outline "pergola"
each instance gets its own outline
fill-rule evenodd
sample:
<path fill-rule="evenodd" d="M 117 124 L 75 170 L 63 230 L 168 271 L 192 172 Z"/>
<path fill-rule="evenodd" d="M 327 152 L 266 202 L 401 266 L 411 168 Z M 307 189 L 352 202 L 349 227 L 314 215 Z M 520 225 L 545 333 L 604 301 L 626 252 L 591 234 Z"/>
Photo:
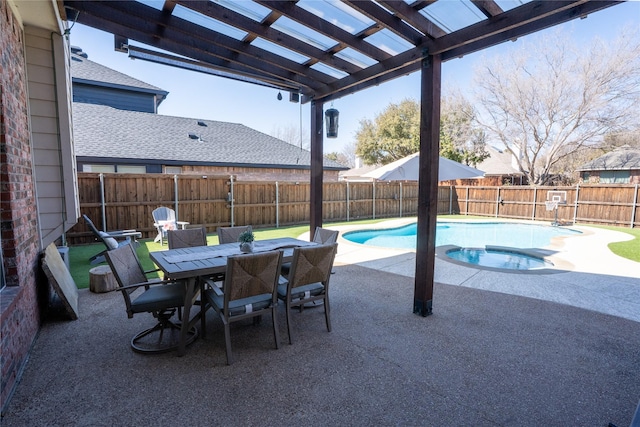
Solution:
<path fill-rule="evenodd" d="M 420 177 L 419 182 L 417 246 L 413 312 L 423 316 L 431 314 L 434 281 L 441 87 L 441 63 L 574 19 L 620 3 L 616 1 L 569 0 L 565 1 L 489 0 L 363 0 L 237 1 L 230 0 L 196 1 L 191 0 L 99 1 L 64 0 L 66 18 L 114 34 L 115 49 L 128 52 L 130 56 L 204 72 L 288 91 L 302 102 L 310 102 L 311 156 L 310 197 L 310 231 L 322 225 L 323 177 L 323 103 L 417 71 L 421 73 Z M 129 45 L 129 39 L 156 48 Z"/>

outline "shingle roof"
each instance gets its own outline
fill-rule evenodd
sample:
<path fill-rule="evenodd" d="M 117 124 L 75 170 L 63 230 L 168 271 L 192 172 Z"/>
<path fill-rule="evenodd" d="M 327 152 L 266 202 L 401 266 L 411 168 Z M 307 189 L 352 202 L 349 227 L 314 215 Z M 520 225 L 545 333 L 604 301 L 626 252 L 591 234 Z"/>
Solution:
<path fill-rule="evenodd" d="M 631 148 L 627 146 L 617 149 L 591 161 L 580 167 L 577 171 L 609 170 L 623 170 L 640 169 L 640 149 Z"/>
<path fill-rule="evenodd" d="M 81 82 L 88 83 L 100 86 L 106 86 L 154 93 L 158 94 L 160 100 L 165 98 L 168 92 L 155 86 L 144 82 L 110 68 L 89 60 L 78 48 L 72 48 L 74 53 L 71 56 L 71 73 L 73 82 Z"/>
<path fill-rule="evenodd" d="M 512 157 L 511 153 L 505 150 L 501 150 L 495 147 L 487 145 L 486 149 L 491 156 L 479 163 L 475 167 L 485 172 L 485 176 L 498 175 L 523 175 L 519 170 L 512 166 Z"/>
<path fill-rule="evenodd" d="M 211 164 L 238 165 L 254 167 L 262 166 L 300 168 L 308 168 L 310 164 L 310 152 L 241 124 L 161 115 L 148 113 L 120 110 L 105 106 L 81 103 L 73 103 L 74 137 L 76 156 L 83 157 L 120 158 L 159 161 L 175 161 L 187 164 Z M 325 158 L 324 165 L 325 169 L 342 170 L 346 167 Z M 202 127 L 199 122 L 207 125 Z"/>

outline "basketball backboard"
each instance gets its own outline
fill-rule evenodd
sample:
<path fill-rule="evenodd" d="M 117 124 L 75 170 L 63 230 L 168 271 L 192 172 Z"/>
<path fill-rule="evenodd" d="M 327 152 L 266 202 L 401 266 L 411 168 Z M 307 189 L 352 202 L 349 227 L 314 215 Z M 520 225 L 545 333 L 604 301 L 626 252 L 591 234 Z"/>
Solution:
<path fill-rule="evenodd" d="M 548 191 L 546 195 L 546 200 L 549 201 L 553 201 L 559 204 L 566 204 L 567 202 L 567 195 L 566 191 Z"/>

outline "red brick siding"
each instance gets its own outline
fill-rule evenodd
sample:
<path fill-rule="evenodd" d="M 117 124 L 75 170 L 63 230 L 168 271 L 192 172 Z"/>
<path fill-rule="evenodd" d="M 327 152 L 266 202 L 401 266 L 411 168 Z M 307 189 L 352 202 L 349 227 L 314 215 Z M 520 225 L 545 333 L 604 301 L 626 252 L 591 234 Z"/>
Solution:
<path fill-rule="evenodd" d="M 39 327 L 40 319 L 36 287 L 36 276 L 38 269 L 39 245 L 32 162 L 28 124 L 28 110 L 23 40 L 24 35 L 7 2 L 0 2 L 0 44 L 2 48 L 0 52 L 0 199 L 2 249 L 7 287 L 0 292 L 0 323 L 1 331 L 0 352 L 1 373 L 0 408 L 4 409 L 8 399 L 17 382 L 20 372 Z"/>
<path fill-rule="evenodd" d="M 307 182 L 311 179 L 309 170 L 301 169 L 263 168 L 234 167 L 234 166 L 225 167 L 219 166 L 182 166 L 182 174 L 223 175 L 234 175 L 237 181 L 268 181 Z M 324 182 L 338 182 L 339 171 L 335 171 L 324 171 L 323 178 Z"/>

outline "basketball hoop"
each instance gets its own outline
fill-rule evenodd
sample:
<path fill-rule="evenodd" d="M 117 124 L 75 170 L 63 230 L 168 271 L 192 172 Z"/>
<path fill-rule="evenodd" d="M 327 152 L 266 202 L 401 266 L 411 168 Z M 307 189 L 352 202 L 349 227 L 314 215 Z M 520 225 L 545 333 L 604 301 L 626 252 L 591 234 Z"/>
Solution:
<path fill-rule="evenodd" d="M 557 210 L 558 205 L 558 201 L 554 200 L 549 200 L 545 201 L 546 210 L 549 211 Z"/>

